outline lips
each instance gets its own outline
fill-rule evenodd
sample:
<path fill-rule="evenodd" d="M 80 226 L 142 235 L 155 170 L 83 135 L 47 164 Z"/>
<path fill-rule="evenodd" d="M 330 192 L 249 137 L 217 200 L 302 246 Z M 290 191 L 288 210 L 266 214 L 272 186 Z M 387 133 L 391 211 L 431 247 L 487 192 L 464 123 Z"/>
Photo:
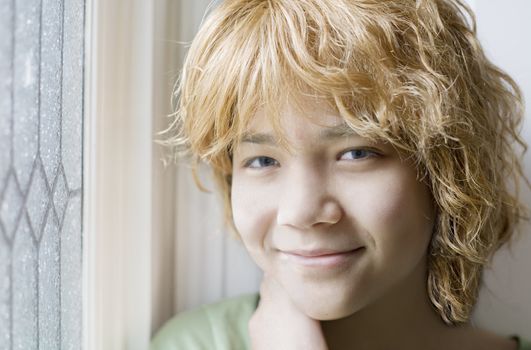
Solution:
<path fill-rule="evenodd" d="M 305 250 L 299 250 L 281 251 L 281 258 L 286 261 L 305 268 L 331 269 L 349 265 L 361 256 L 364 249 L 364 246 L 349 250 L 335 250 L 327 249 Z"/>
<path fill-rule="evenodd" d="M 332 249 L 323 249 L 303 250 L 299 249 L 293 250 L 284 250 L 283 252 L 287 254 L 295 255 L 305 257 L 316 257 L 329 255 L 340 254 L 351 252 L 357 249 L 359 249 L 362 247 L 357 247 L 359 248 L 347 249 L 338 250 Z"/>

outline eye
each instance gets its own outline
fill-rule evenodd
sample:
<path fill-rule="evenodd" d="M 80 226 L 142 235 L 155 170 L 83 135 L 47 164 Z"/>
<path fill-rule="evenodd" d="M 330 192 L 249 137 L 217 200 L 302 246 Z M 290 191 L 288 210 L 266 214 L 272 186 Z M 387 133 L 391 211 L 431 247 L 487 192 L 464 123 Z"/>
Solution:
<path fill-rule="evenodd" d="M 278 166 L 279 162 L 274 159 L 266 156 L 260 156 L 251 159 L 245 162 L 244 166 L 248 168 L 254 168 L 256 169 L 269 167 L 274 166 Z"/>
<path fill-rule="evenodd" d="M 341 155 L 339 159 L 342 160 L 357 160 L 375 157 L 379 155 L 378 153 L 369 149 L 352 149 L 347 151 L 342 154 Z"/>

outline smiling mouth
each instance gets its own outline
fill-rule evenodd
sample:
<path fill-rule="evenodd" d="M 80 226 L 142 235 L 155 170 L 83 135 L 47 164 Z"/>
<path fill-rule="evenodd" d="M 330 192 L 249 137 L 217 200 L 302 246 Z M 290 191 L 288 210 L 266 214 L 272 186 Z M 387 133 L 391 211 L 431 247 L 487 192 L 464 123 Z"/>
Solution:
<path fill-rule="evenodd" d="M 356 249 L 342 252 L 308 251 L 304 252 L 298 251 L 281 251 L 281 258 L 301 266 L 312 268 L 333 268 L 341 266 L 348 263 L 352 263 L 352 261 L 360 256 L 365 249 L 364 246 Z"/>

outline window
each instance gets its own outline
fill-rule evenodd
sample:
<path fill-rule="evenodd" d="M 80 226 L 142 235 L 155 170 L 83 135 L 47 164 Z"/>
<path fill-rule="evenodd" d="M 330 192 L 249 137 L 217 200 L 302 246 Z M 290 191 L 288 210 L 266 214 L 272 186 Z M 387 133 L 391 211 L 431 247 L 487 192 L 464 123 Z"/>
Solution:
<path fill-rule="evenodd" d="M 47 1 L 0 1 L 0 140 L 0 349 L 30 349 L 45 348 L 77 349 L 81 348 L 82 232 L 81 228 L 82 198 L 82 146 L 84 19 L 84 0 L 66 1 L 51 0 Z"/>

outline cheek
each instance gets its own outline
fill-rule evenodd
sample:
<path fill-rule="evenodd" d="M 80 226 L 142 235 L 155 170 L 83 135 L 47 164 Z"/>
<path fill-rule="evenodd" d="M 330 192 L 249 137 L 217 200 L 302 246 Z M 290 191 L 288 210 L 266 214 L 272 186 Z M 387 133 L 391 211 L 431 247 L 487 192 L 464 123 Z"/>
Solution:
<path fill-rule="evenodd" d="M 234 224 L 247 250 L 253 259 L 260 267 L 264 268 L 264 257 L 268 244 L 268 232 L 270 232 L 275 221 L 275 207 L 274 202 L 269 191 L 261 190 L 247 181 L 241 181 L 236 176 L 233 180 L 231 191 L 231 202 Z"/>
<path fill-rule="evenodd" d="M 425 186 L 417 182 L 413 174 L 394 172 L 392 177 L 385 174 L 374 176 L 361 187 L 354 198 L 359 198 L 359 201 L 352 201 L 356 224 L 360 226 L 370 237 L 377 250 L 386 251 L 388 255 L 392 252 L 399 254 L 404 251 L 423 250 L 430 240 L 433 223 L 433 205 L 428 191 Z"/>
<path fill-rule="evenodd" d="M 258 229 L 263 223 L 267 216 L 266 212 L 270 206 L 269 200 L 262 195 L 264 194 L 252 189 L 254 188 L 246 182 L 240 181 L 234 181 L 232 187 L 231 198 L 231 202 L 235 225 L 241 235 L 247 236 L 259 231 Z"/>

